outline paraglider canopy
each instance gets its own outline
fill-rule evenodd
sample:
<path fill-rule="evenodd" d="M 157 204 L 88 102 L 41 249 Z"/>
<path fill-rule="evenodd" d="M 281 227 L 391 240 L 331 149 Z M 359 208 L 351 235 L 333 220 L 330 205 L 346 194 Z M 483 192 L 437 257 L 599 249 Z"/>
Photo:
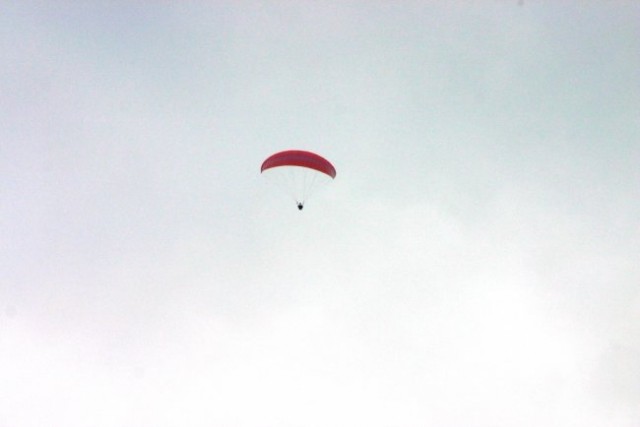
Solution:
<path fill-rule="evenodd" d="M 314 153 L 300 150 L 287 150 L 272 155 L 263 162 L 261 169 L 261 173 L 270 168 L 281 166 L 298 166 L 313 169 L 326 174 L 333 178 L 336 176 L 336 171 L 334 167 L 329 161 Z"/>
<path fill-rule="evenodd" d="M 303 209 L 305 201 L 318 189 L 335 178 L 336 174 L 336 169 L 329 161 L 317 154 L 301 150 L 287 150 L 270 155 L 262 164 L 261 172 L 265 177 L 289 194 L 294 200 L 299 210 Z"/>

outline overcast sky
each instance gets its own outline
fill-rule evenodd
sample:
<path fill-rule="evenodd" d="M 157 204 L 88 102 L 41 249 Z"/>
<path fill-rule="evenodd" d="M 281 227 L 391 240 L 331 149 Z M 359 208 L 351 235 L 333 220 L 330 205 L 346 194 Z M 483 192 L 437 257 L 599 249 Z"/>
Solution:
<path fill-rule="evenodd" d="M 589 1 L 429 1 L 6 2 L 0 9 L 0 427 L 79 426 L 220 427 L 639 426 L 640 418 L 640 1 Z M 259 172 L 262 161 L 274 152 L 293 148 L 315 151 L 334 163 L 338 178 L 309 201 L 303 211 L 264 182 Z"/>

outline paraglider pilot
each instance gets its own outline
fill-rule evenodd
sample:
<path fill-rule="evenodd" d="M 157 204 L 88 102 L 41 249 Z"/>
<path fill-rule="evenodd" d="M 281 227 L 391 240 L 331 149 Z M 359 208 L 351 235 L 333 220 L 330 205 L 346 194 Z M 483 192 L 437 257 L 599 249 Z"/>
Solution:
<path fill-rule="evenodd" d="M 304 206 L 303 203 L 299 202 L 298 202 L 297 206 L 299 210 L 302 210 Z"/>

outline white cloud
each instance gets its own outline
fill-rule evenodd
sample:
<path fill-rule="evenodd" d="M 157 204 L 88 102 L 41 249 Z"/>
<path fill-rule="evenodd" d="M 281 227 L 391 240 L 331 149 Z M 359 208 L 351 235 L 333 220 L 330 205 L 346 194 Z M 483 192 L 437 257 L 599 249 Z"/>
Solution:
<path fill-rule="evenodd" d="M 600 5 L 500 2 L 493 5 L 272 4 L 152 7 L 143 6 L 37 8 L 31 5 L 13 7 L 0 19 L 5 32 L 0 107 L 6 122 L 0 128 L 0 424 L 16 426 L 63 425 L 384 426 L 636 425 L 638 420 L 638 228 L 636 88 L 633 84 L 639 58 L 630 47 L 639 10 L 621 2 Z M 258 168 L 264 157 L 287 147 L 315 150 L 335 162 L 339 177 L 309 202 L 303 212 L 261 182 Z"/>

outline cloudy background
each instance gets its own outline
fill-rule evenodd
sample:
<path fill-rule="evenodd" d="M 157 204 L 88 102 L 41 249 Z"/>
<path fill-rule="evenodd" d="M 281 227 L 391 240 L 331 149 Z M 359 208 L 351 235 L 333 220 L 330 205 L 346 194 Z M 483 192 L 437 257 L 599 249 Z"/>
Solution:
<path fill-rule="evenodd" d="M 222 427 L 355 426 L 638 426 L 640 419 L 640 3 L 636 1 L 515 1 L 405 2 L 4 2 L 0 13 L 0 426 L 218 426 Z M 266 156 L 289 147 L 316 151 L 331 160 L 339 171 L 336 181 L 308 202 L 304 212 L 261 180 L 258 168 Z"/>

